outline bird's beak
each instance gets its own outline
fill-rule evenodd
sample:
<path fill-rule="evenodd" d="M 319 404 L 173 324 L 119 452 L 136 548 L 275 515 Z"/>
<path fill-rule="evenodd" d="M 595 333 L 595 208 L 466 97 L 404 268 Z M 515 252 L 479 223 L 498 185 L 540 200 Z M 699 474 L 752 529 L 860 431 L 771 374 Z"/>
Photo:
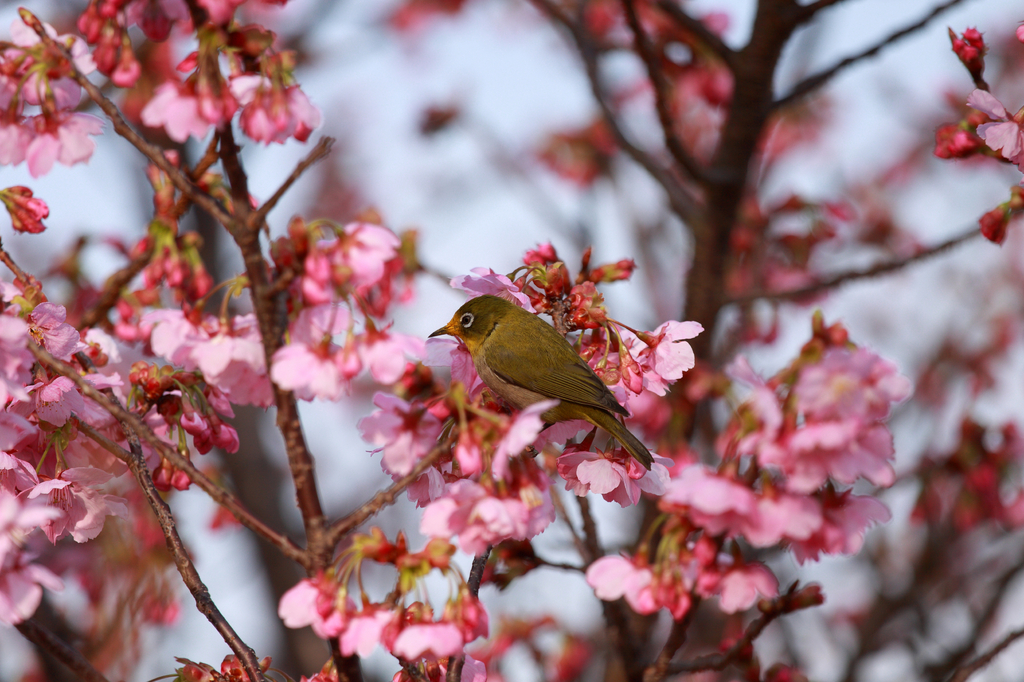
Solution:
<path fill-rule="evenodd" d="M 428 338 L 436 337 L 442 335 L 452 335 L 449 330 L 450 322 L 449 324 L 431 333 Z"/>

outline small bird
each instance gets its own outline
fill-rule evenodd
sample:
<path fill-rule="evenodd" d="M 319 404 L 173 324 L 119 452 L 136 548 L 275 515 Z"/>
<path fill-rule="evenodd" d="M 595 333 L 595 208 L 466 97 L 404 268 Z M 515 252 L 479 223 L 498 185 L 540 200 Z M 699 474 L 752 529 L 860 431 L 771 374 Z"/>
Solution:
<path fill-rule="evenodd" d="M 653 461 L 650 451 L 614 415 L 629 416 L 607 387 L 564 337 L 537 316 L 501 298 L 491 295 L 484 295 L 471 299 L 459 308 L 447 325 L 434 332 L 429 336 L 450 335 L 462 340 L 473 359 L 477 373 L 491 390 L 518 410 L 542 400 L 557 399 L 561 402 L 541 415 L 547 424 L 582 419 L 607 431 L 641 464 L 649 470 Z"/>

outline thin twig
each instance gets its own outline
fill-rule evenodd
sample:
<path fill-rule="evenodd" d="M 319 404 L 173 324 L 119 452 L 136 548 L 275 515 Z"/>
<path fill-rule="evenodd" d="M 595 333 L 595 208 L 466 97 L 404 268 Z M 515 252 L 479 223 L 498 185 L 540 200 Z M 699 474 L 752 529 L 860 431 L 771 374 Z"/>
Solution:
<path fill-rule="evenodd" d="M 862 270 L 853 270 L 837 274 L 816 283 L 794 289 L 776 292 L 766 292 L 762 291 L 743 294 L 730 299 L 725 303 L 747 303 L 758 299 L 781 300 L 797 299 L 831 289 L 842 284 L 862 279 L 866 279 L 898 271 L 912 263 L 938 255 L 980 235 L 977 225 L 960 234 L 908 257 L 878 264 Z"/>
<path fill-rule="evenodd" d="M 483 575 L 493 546 L 488 546 L 482 553 L 474 558 L 467 583 L 470 594 L 474 597 L 478 597 Z M 460 682 L 465 661 L 465 652 L 457 656 L 449 656 L 448 661 L 448 667 L 446 675 L 446 682 Z"/>
<path fill-rule="evenodd" d="M 686 223 L 690 223 L 697 214 L 697 199 L 673 176 L 671 171 L 660 163 L 651 155 L 630 140 L 623 129 L 605 94 L 598 63 L 598 48 L 582 24 L 572 19 L 551 0 L 531 0 L 539 9 L 568 31 L 583 61 L 592 94 L 600 110 L 604 121 L 621 149 L 650 175 L 663 189 L 674 212 Z"/>
<path fill-rule="evenodd" d="M 805 23 L 821 10 L 845 1 L 846 0 L 817 0 L 817 1 L 804 6 L 800 8 L 801 16 L 801 23 Z"/>
<path fill-rule="evenodd" d="M 328 137 L 322 137 L 313 149 L 298 164 L 289 176 L 267 201 L 262 204 L 249 218 L 249 228 L 256 230 L 260 229 L 268 214 L 297 180 L 311 167 L 327 156 L 335 142 L 334 138 Z"/>
<path fill-rule="evenodd" d="M 210 479 L 188 460 L 169 447 L 159 452 L 163 455 L 169 450 L 178 455 L 179 460 L 170 462 L 188 475 L 189 479 L 210 496 L 212 500 L 229 511 L 239 523 L 252 531 L 279 550 L 286 557 L 302 565 L 306 564 L 309 559 L 305 551 L 288 538 L 274 531 L 248 511 L 236 497 Z M 127 464 L 131 456 L 129 452 L 113 441 L 107 438 L 88 423 L 76 417 L 76 423 L 80 431 L 116 457 Z"/>
<path fill-rule="evenodd" d="M 965 0 L 949 0 L 937 6 L 920 20 L 897 31 L 884 38 L 873 46 L 855 55 L 845 58 L 829 68 L 816 74 L 806 78 L 795 85 L 788 94 L 777 100 L 773 104 L 773 108 L 777 109 L 788 105 L 794 101 L 808 95 L 828 82 L 840 71 L 854 64 L 877 54 L 883 49 L 899 40 L 912 34 L 921 29 L 945 11 L 959 4 Z"/>
<path fill-rule="evenodd" d="M 644 682 L 659 682 L 666 677 L 673 657 L 686 641 L 689 626 L 693 619 L 700 601 L 699 596 L 693 596 L 691 606 L 682 619 L 674 621 L 668 637 L 661 651 L 653 664 L 645 670 L 643 678 Z"/>
<path fill-rule="evenodd" d="M 749 624 L 742 637 L 726 650 L 720 653 L 698 657 L 689 661 L 683 662 L 668 666 L 667 673 L 673 674 L 724 669 L 752 643 L 764 630 L 769 624 L 784 614 L 785 611 L 781 608 L 776 607 L 764 613 Z M 777 605 L 780 600 L 776 600 Z"/>
<path fill-rule="evenodd" d="M 723 42 L 720 37 L 708 29 L 705 24 L 685 11 L 672 0 L 658 0 L 657 6 L 669 15 L 675 23 L 694 36 L 698 41 L 702 43 L 731 69 L 734 67 L 736 53 Z"/>
<path fill-rule="evenodd" d="M 629 624 L 622 600 L 611 602 L 601 600 L 601 605 L 605 621 L 608 625 L 609 637 L 619 656 L 627 672 L 627 679 L 635 679 L 634 673 L 640 669 L 640 665 Z M 597 528 L 590 509 L 588 497 L 584 496 L 577 498 L 582 520 L 584 535 L 585 562 L 589 565 L 604 554 L 597 533 Z"/>
<path fill-rule="evenodd" d="M 646 67 L 648 76 L 654 91 L 656 111 L 668 151 L 679 166 L 697 181 L 703 180 L 704 171 L 685 148 L 677 134 L 670 101 L 672 87 L 665 75 L 654 46 L 649 39 L 642 26 L 633 0 L 621 0 L 627 22 L 634 36 L 635 49 Z"/>
<path fill-rule="evenodd" d="M 122 290 L 148 265 L 154 253 L 155 243 L 154 239 L 149 239 L 145 250 L 125 266 L 108 277 L 98 301 L 88 310 L 83 314 L 79 326 L 84 329 L 95 326 L 102 322 L 106 322 L 108 313 L 117 303 L 121 295 Z"/>
<path fill-rule="evenodd" d="M 16 629 L 28 640 L 57 659 L 84 682 L 110 682 L 107 678 L 94 668 L 90 662 L 79 652 L 33 619 L 29 619 L 16 625 Z"/>
<path fill-rule="evenodd" d="M 427 469 L 432 466 L 441 453 L 449 450 L 448 445 L 436 447 L 417 463 L 409 473 L 394 483 L 388 488 L 379 492 L 357 509 L 343 518 L 336 521 L 329 528 L 327 534 L 328 542 L 333 546 L 337 544 L 343 536 L 376 514 L 385 507 L 394 503 L 398 496 L 422 474 Z"/>
<path fill-rule="evenodd" d="M 1009 633 L 987 652 L 979 656 L 970 662 L 956 669 L 953 675 L 950 679 L 950 682 L 964 682 L 972 675 L 979 670 L 987 666 L 998 655 L 1016 641 L 1024 636 L 1024 626 Z"/>
<path fill-rule="evenodd" d="M 115 104 L 78 70 L 66 48 L 47 34 L 38 19 L 24 11 L 22 15 L 29 15 L 26 21 L 49 49 L 55 50 L 67 60 L 69 65 L 69 76 L 74 79 L 109 118 L 116 132 L 128 141 L 168 176 L 172 183 L 194 203 L 199 206 L 224 225 L 228 225 L 232 219 L 217 200 L 199 188 L 179 169 L 170 162 L 159 148 L 143 139 L 125 120 Z"/>

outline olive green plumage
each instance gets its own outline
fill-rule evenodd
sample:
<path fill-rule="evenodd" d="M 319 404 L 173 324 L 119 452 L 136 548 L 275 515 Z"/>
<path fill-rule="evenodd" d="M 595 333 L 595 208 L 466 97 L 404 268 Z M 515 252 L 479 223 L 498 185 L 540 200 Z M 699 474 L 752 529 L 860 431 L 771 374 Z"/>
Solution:
<path fill-rule="evenodd" d="M 606 386 L 563 336 L 537 316 L 499 297 L 485 295 L 470 300 L 460 307 L 448 324 L 429 336 L 448 334 L 461 339 L 472 357 L 478 374 L 491 390 L 519 410 L 544 399 L 559 399 L 561 403 L 541 414 L 547 423 L 582 419 L 605 430 L 621 443 L 626 450 L 648 470 L 653 460 L 648 450 L 614 415 L 629 415 Z"/>

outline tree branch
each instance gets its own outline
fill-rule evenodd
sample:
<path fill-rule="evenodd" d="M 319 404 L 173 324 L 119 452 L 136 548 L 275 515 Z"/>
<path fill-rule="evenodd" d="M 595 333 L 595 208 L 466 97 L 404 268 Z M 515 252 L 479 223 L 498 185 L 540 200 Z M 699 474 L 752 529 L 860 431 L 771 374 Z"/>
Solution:
<path fill-rule="evenodd" d="M 307 553 L 288 538 L 270 528 L 246 509 L 236 497 L 212 481 L 189 461 L 174 450 L 181 462 L 168 459 L 176 467 L 185 472 L 196 485 L 210 496 L 213 501 L 228 510 L 240 524 L 252 531 L 275 547 L 285 556 L 301 565 L 305 565 L 309 560 Z M 88 423 L 75 416 L 78 429 L 106 450 L 127 464 L 131 457 L 130 453 L 113 441 L 107 438 Z M 162 457 L 166 451 L 162 449 L 160 453 Z"/>
<path fill-rule="evenodd" d="M 665 191 L 673 212 L 689 225 L 698 214 L 697 199 L 675 178 L 670 170 L 657 161 L 654 157 L 631 141 L 620 124 L 606 97 L 600 75 L 597 47 L 583 25 L 572 19 L 551 0 L 531 0 L 532 3 L 569 33 L 583 61 L 592 93 L 604 120 L 620 148 L 649 174 Z"/>
<path fill-rule="evenodd" d="M 684 147 L 676 132 L 676 128 L 671 109 L 670 99 L 671 85 L 666 78 L 653 45 L 644 31 L 637 13 L 634 0 L 621 0 L 627 22 L 634 36 L 635 49 L 644 64 L 655 94 L 655 107 L 667 149 L 677 164 L 698 182 L 703 179 L 704 171 Z"/>
<path fill-rule="evenodd" d="M 84 682 L 110 682 L 107 678 L 94 668 L 87 658 L 32 618 L 15 625 L 16 629 L 28 640 L 53 656 Z"/>
<path fill-rule="evenodd" d="M 972 661 L 956 669 L 953 675 L 950 679 L 950 682 L 964 682 L 972 675 L 979 670 L 985 667 L 990 663 L 1003 651 L 1016 641 L 1024 636 L 1024 626 L 1009 633 L 988 651 L 976 658 Z"/>
<path fill-rule="evenodd" d="M 662 10 L 677 24 L 682 28 L 693 35 L 700 42 L 719 58 L 732 70 L 735 61 L 736 53 L 729 47 L 714 33 L 709 30 L 705 24 L 685 11 L 672 0 L 658 0 L 657 5 Z"/>
<path fill-rule="evenodd" d="M 773 108 L 778 109 L 806 96 L 830 81 L 838 72 L 867 58 L 874 56 L 886 47 L 905 37 L 909 36 L 922 28 L 945 11 L 959 4 L 965 0 L 949 0 L 937 6 L 920 20 L 897 31 L 884 38 L 873 46 L 855 55 L 845 58 L 828 69 L 806 78 L 794 86 L 789 93 L 773 103 Z"/>
<path fill-rule="evenodd" d="M 250 229 L 258 230 L 263 225 L 267 215 L 276 205 L 292 185 L 311 167 L 327 156 L 335 142 L 334 138 L 328 137 L 322 137 L 311 151 L 298 164 L 289 176 L 267 201 L 262 204 L 249 218 L 249 225 Z"/>
<path fill-rule="evenodd" d="M 388 488 L 379 492 L 353 512 L 333 523 L 327 531 L 328 542 L 333 546 L 337 544 L 343 536 L 376 514 L 385 507 L 393 504 L 398 496 L 435 462 L 438 457 L 450 448 L 446 445 L 436 447 L 415 465 L 411 471 Z"/>
<path fill-rule="evenodd" d="M 182 171 L 174 166 L 164 155 L 162 150 L 146 141 L 126 122 L 115 104 L 111 101 L 90 81 L 78 70 L 66 48 L 48 35 L 38 19 L 26 11 L 22 13 L 24 19 L 36 33 L 47 47 L 58 52 L 69 62 L 69 76 L 77 82 L 108 117 L 117 133 L 133 145 L 156 166 L 166 173 L 173 184 L 194 203 L 199 206 L 224 225 L 228 225 L 232 219 L 219 202 L 194 184 Z"/>
<path fill-rule="evenodd" d="M 72 368 L 32 342 L 27 346 L 39 362 L 75 382 L 84 395 L 92 399 L 117 418 L 130 446 L 130 451 L 127 464 L 139 485 L 163 532 L 168 550 L 183 581 L 193 597 L 197 608 L 215 628 L 237 657 L 251 680 L 261 682 L 266 682 L 254 652 L 237 634 L 214 603 L 176 529 L 176 523 L 169 507 L 156 488 L 144 459 L 139 434 L 159 440 L 154 433 L 120 405 L 89 384 Z M 122 420 L 121 414 L 129 418 Z"/>
<path fill-rule="evenodd" d="M 977 226 L 973 226 L 963 233 L 908 257 L 878 264 L 865 269 L 849 271 L 837 274 L 816 283 L 794 289 L 776 292 L 755 292 L 730 298 L 726 303 L 741 304 L 761 299 L 776 300 L 786 300 L 797 299 L 831 289 L 845 283 L 874 277 L 898 271 L 910 264 L 936 256 L 980 235 Z"/>
<path fill-rule="evenodd" d="M 473 559 L 469 578 L 467 582 L 469 590 L 473 597 L 478 597 L 483 575 L 493 546 L 488 546 L 482 553 Z M 465 661 L 465 652 L 457 656 L 449 656 L 448 661 L 448 667 L 446 675 L 446 682 L 460 682 Z"/>

